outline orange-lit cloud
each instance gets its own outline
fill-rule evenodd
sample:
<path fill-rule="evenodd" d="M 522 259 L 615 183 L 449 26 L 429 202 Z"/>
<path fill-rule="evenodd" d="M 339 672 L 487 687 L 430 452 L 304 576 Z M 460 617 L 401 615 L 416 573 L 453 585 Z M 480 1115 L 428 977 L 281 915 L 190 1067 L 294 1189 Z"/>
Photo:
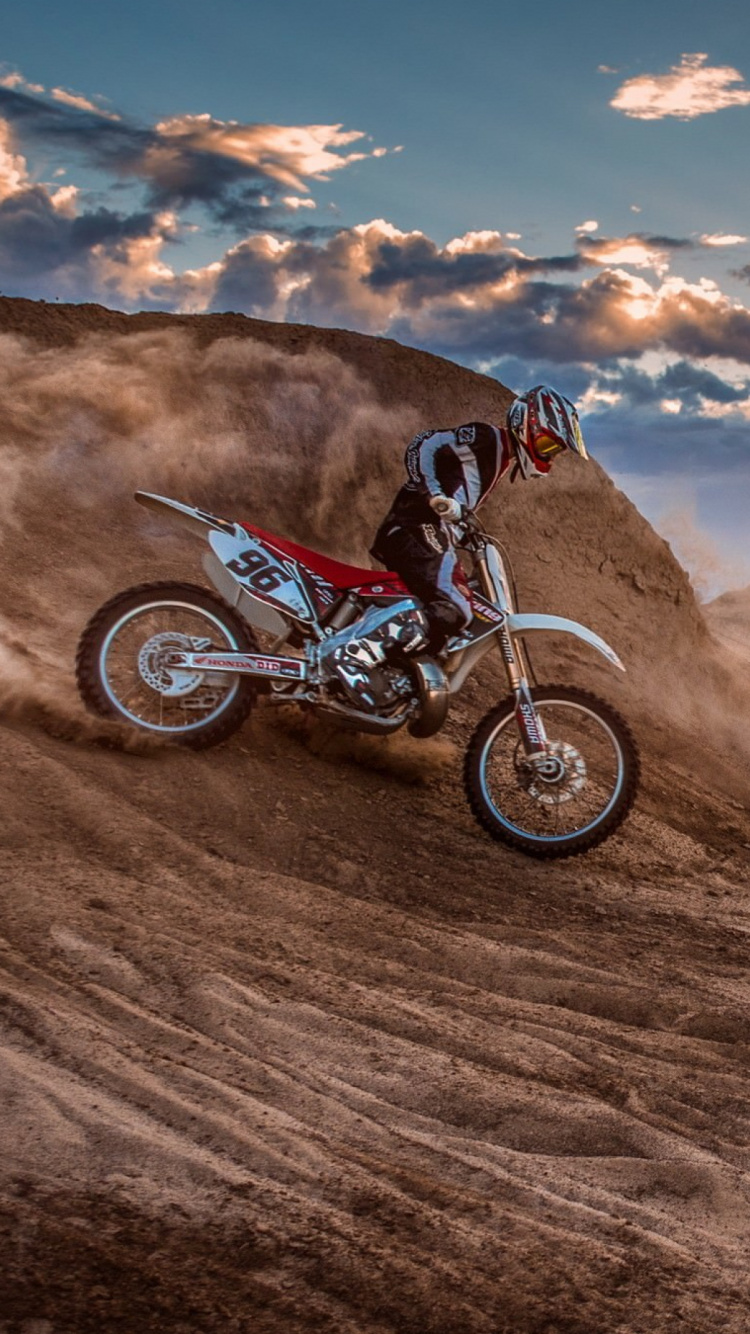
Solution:
<path fill-rule="evenodd" d="M 707 64 L 708 57 L 706 53 L 683 54 L 681 62 L 664 75 L 643 75 L 632 78 L 623 83 L 609 104 L 629 117 L 644 120 L 658 120 L 670 117 L 688 120 L 729 107 L 750 105 L 750 88 L 746 85 L 742 73 L 729 66 L 711 66 Z"/>
<path fill-rule="evenodd" d="M 733 246 L 743 244 L 748 241 L 748 237 L 742 235 L 718 233 L 716 234 L 703 234 L 700 239 L 702 245 L 712 247 L 720 247 Z"/>
<path fill-rule="evenodd" d="M 150 298 L 173 285 L 175 278 L 173 270 L 162 258 L 163 243 L 176 235 L 177 221 L 173 214 L 165 213 L 154 217 L 151 231 L 146 234 L 110 238 L 92 247 L 88 258 L 91 282 L 121 301 L 137 303 Z"/>
<path fill-rule="evenodd" d="M 383 156 L 385 149 L 341 153 L 341 149 L 365 139 L 364 131 L 346 130 L 340 125 L 283 126 L 219 121 L 207 114 L 175 116 L 154 126 L 160 141 L 154 153 L 197 151 L 233 159 L 248 167 L 255 168 L 288 188 L 304 192 L 308 190 L 307 179 L 324 180 L 333 172 L 371 156 Z"/>
<path fill-rule="evenodd" d="M 118 115 L 103 109 L 81 94 L 75 94 L 61 88 L 57 87 L 50 90 L 50 97 L 56 101 L 75 108 L 95 113 L 107 119 L 116 120 L 121 119 Z"/>
<path fill-rule="evenodd" d="M 370 333 L 387 334 L 465 360 L 487 364 L 509 354 L 564 364 L 638 358 L 648 351 L 664 350 L 684 358 L 728 358 L 750 365 L 750 309 L 732 300 L 707 278 L 693 283 L 655 271 L 655 282 L 616 264 L 576 256 L 541 258 L 524 255 L 495 232 L 467 234 L 440 248 L 422 232 L 403 233 L 382 219 L 338 232 L 324 243 L 258 236 L 234 246 L 222 259 L 192 274 L 189 292 L 193 309 L 198 292 L 208 308 L 238 309 L 257 316 L 356 328 Z M 582 281 L 575 271 L 588 262 L 602 271 Z M 172 296 L 180 301 L 178 277 Z M 642 265 L 639 251 L 630 258 Z"/>
<path fill-rule="evenodd" d="M 28 178 L 26 161 L 24 157 L 14 151 L 10 128 L 0 120 L 0 201 L 15 193 L 27 183 Z"/>
<path fill-rule="evenodd" d="M 660 275 L 666 273 L 670 265 L 671 251 L 676 243 L 665 244 L 657 239 L 634 235 L 621 238 L 600 238 L 582 237 L 579 241 L 579 249 L 583 256 L 592 263 L 601 266 L 630 266 L 640 269 L 650 269 Z"/>
<path fill-rule="evenodd" d="M 311 183 L 328 180 L 331 175 L 368 158 L 379 159 L 390 149 L 371 146 L 363 131 L 344 129 L 341 124 L 289 126 L 222 121 L 207 114 L 174 116 L 150 127 L 105 111 L 89 98 L 58 88 L 47 94 L 33 87 L 18 73 L 0 77 L 0 115 L 13 127 L 24 147 L 40 144 L 45 152 L 50 143 L 114 178 L 140 182 L 147 191 L 147 205 L 154 211 L 200 207 L 214 220 L 240 234 L 266 227 L 283 228 L 283 218 L 311 205 L 301 202 L 311 197 Z"/>

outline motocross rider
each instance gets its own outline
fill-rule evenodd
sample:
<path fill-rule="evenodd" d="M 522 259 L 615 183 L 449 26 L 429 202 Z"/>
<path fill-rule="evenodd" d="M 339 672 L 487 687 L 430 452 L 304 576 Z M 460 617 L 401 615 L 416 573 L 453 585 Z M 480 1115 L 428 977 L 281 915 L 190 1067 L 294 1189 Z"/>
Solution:
<path fill-rule="evenodd" d="M 534 478 L 548 474 L 554 457 L 567 450 L 587 459 L 575 406 L 554 389 L 539 385 L 512 400 L 504 427 L 476 421 L 451 429 L 423 431 L 409 443 L 405 456 L 407 477 L 376 534 L 371 553 L 375 559 L 398 574 L 414 596 L 420 599 L 423 610 L 399 625 L 396 635 L 388 638 L 387 626 L 358 637 L 355 623 L 347 643 L 335 652 L 336 670 L 346 690 L 364 706 L 371 704 L 366 672 L 391 652 L 439 654 L 450 637 L 461 631 L 471 620 L 471 604 L 455 548 L 461 535 L 460 524 L 464 509 L 477 510 L 500 478 L 513 468 L 511 477 Z"/>

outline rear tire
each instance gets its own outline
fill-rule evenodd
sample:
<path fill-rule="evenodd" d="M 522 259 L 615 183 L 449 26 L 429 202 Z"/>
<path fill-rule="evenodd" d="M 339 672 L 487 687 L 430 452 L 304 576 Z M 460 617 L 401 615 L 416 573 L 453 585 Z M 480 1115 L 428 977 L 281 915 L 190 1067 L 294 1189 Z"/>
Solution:
<path fill-rule="evenodd" d="M 464 781 L 469 804 L 480 825 L 495 839 L 534 858 L 557 859 L 586 852 L 611 835 L 627 816 L 635 799 L 641 772 L 636 743 L 630 729 L 616 710 L 585 690 L 554 686 L 533 688 L 531 694 L 546 731 L 556 775 L 538 777 L 526 762 L 515 718 L 515 696 L 509 696 L 480 721 L 470 741 L 465 760 Z"/>
<path fill-rule="evenodd" d="M 196 750 L 218 745 L 241 727 L 255 703 L 256 689 L 251 677 L 215 673 L 209 685 L 202 674 L 185 672 L 171 672 L 158 664 L 161 647 L 188 647 L 190 638 L 199 640 L 208 649 L 258 652 L 254 634 L 233 609 L 208 590 L 188 583 L 166 581 L 143 584 L 115 595 L 94 614 L 81 635 L 76 656 L 76 682 L 85 706 L 93 713 L 122 722 Z"/>

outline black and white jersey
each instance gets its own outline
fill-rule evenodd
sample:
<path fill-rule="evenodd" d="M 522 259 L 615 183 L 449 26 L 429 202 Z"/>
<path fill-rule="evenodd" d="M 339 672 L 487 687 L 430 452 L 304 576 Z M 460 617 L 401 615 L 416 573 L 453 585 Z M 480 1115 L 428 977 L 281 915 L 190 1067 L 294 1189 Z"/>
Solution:
<path fill-rule="evenodd" d="M 489 493 L 501 474 L 503 466 L 503 448 L 499 428 L 486 423 L 474 422 L 452 429 L 424 431 L 415 437 L 407 447 L 405 458 L 408 480 L 398 493 L 388 517 L 392 523 L 424 523 L 436 519 L 429 505 L 431 497 L 441 495 L 456 499 L 465 507 L 476 509 Z"/>

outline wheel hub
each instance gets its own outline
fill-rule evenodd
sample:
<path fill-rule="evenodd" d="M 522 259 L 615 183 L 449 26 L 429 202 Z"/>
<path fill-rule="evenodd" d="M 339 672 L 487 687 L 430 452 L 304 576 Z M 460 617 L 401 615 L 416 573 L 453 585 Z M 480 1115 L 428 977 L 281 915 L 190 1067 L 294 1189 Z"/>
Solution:
<path fill-rule="evenodd" d="M 204 679 L 203 672 L 168 665 L 168 657 L 175 652 L 199 652 L 210 648 L 210 641 L 204 638 L 191 637 L 177 632 L 163 632 L 153 636 L 144 643 L 138 654 L 138 667 L 141 677 L 150 688 L 164 697 L 180 697 L 190 694 L 200 686 Z"/>
<path fill-rule="evenodd" d="M 564 741 L 547 742 L 546 755 L 537 760 L 524 760 L 519 769 L 519 777 L 527 793 L 543 805 L 557 806 L 573 800 L 585 786 L 587 777 L 586 763 L 579 751 Z"/>

